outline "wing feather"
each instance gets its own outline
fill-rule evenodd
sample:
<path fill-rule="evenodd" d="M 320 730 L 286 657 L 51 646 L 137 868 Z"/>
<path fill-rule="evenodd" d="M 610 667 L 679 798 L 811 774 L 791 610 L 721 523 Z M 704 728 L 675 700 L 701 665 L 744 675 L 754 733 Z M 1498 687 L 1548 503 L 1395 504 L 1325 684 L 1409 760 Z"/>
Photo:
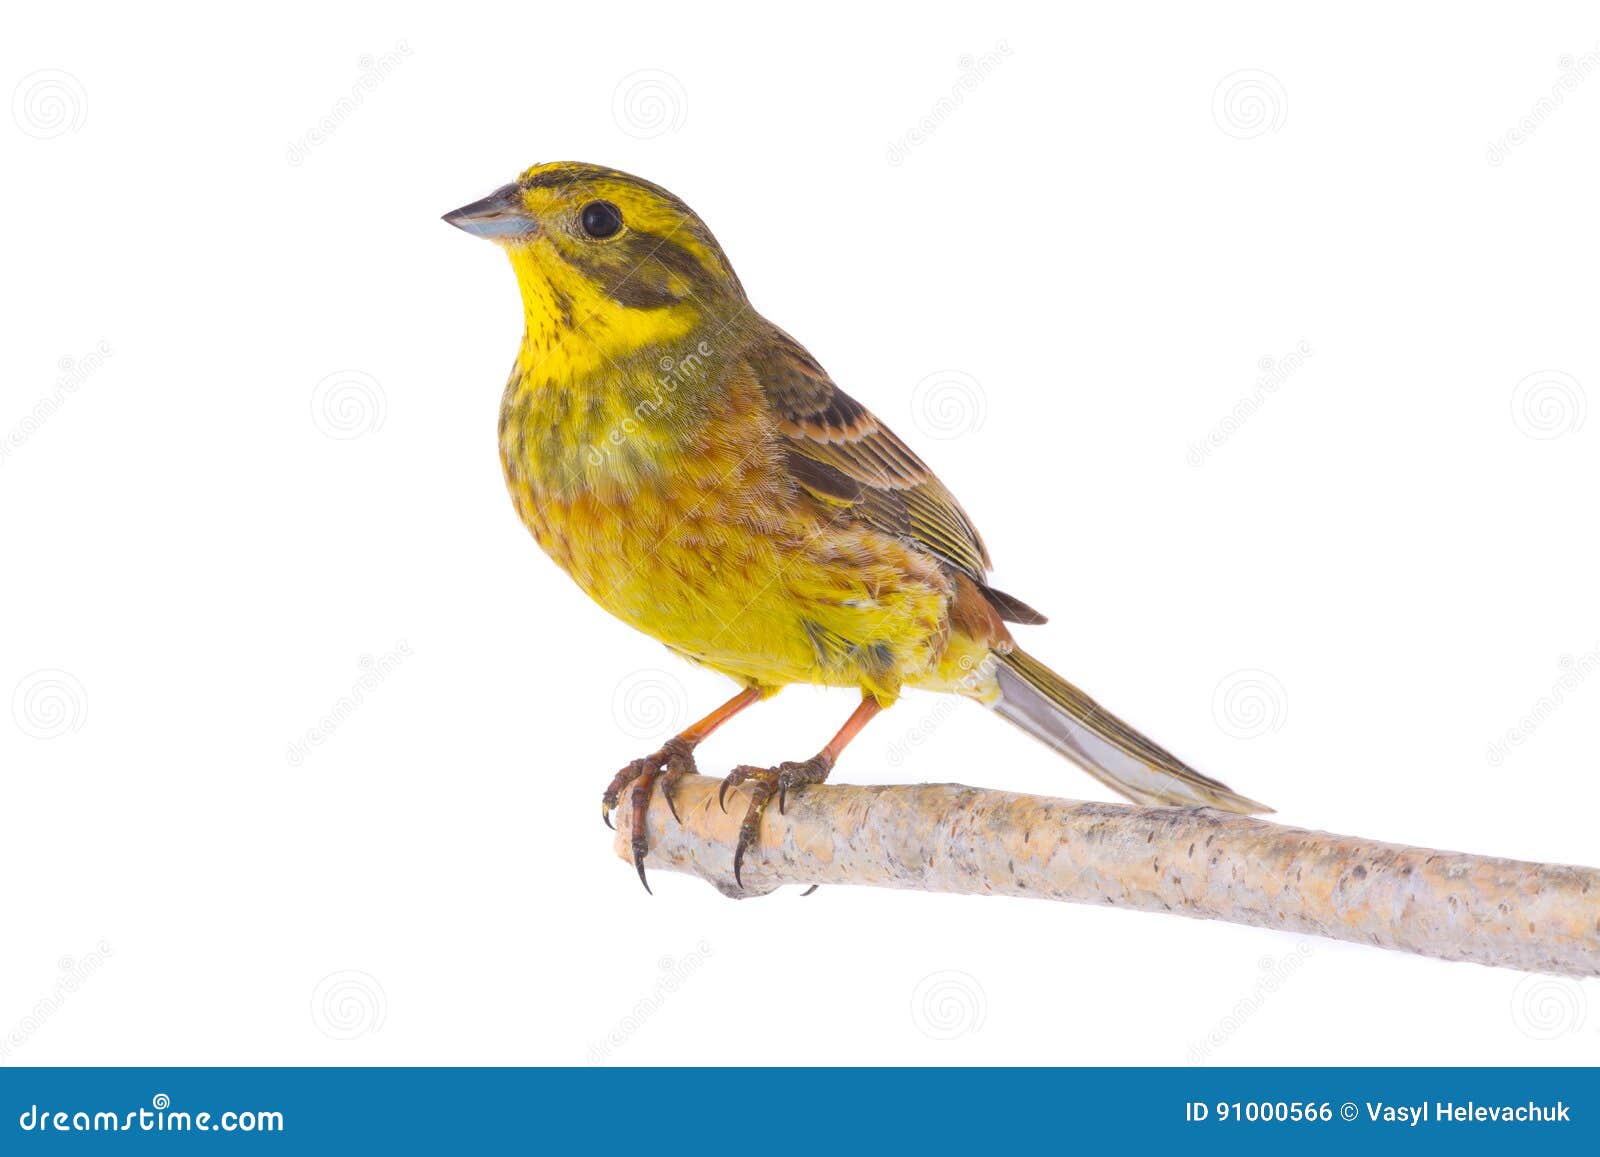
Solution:
<path fill-rule="evenodd" d="M 968 515 L 930 468 L 889 428 L 837 386 L 803 346 L 775 328 L 746 358 L 772 408 L 792 475 L 803 490 L 835 517 L 843 517 L 906 541 L 973 579 L 1006 620 L 1018 622 L 1044 622 L 1044 617 L 1014 597 L 990 591 L 983 580 L 991 564 L 988 552 Z"/>

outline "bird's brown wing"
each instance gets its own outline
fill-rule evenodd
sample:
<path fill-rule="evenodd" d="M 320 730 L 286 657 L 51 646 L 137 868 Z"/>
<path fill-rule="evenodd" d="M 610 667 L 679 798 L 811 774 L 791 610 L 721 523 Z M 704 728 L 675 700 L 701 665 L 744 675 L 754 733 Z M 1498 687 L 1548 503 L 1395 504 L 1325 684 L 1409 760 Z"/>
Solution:
<path fill-rule="evenodd" d="M 971 578 L 1004 620 L 1021 623 L 1043 623 L 1046 617 L 1015 598 L 988 587 L 984 578 L 990 566 L 989 554 L 969 517 L 931 469 L 883 423 L 837 386 L 804 347 L 776 328 L 745 356 L 770 405 L 783 440 L 788 467 L 796 482 L 819 503 L 843 516 L 910 543 Z"/>

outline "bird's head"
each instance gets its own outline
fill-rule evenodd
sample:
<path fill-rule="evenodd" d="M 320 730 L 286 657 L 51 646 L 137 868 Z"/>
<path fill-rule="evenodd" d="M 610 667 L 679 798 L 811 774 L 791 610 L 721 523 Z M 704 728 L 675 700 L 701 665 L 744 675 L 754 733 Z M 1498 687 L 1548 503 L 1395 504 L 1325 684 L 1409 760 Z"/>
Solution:
<path fill-rule="evenodd" d="M 530 331 L 559 336 L 563 329 L 580 329 L 619 352 L 688 332 L 702 322 L 741 313 L 746 300 L 736 274 L 709 229 L 687 205 L 662 187 L 618 171 L 582 163 L 560 162 L 537 165 L 487 197 L 446 214 L 442 220 L 497 244 L 508 253 L 519 281 Z"/>

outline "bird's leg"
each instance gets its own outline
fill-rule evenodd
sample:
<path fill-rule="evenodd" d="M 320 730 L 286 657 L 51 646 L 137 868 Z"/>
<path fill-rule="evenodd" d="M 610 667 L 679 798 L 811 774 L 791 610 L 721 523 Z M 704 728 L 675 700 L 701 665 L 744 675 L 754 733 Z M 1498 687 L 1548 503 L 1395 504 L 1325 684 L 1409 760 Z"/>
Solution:
<path fill-rule="evenodd" d="M 632 854 L 641 881 L 649 892 L 644 869 L 644 860 L 647 850 L 645 815 L 651 789 L 659 780 L 662 793 L 674 815 L 678 819 L 671 793 L 671 786 L 684 775 L 695 773 L 696 767 L 692 752 L 701 742 L 730 719 L 763 697 L 758 687 L 745 689 L 701 720 L 665 742 L 656 752 L 631 762 L 618 772 L 603 795 L 602 816 L 607 826 L 611 826 L 610 816 L 625 790 L 631 789 L 631 803 L 633 811 Z"/>
<path fill-rule="evenodd" d="M 825 781 L 845 747 L 883 707 L 868 693 L 836 735 L 816 756 L 802 762 L 785 762 L 769 769 L 745 765 L 737 766 L 723 781 L 719 789 L 719 804 L 726 810 L 725 798 L 728 788 L 751 782 L 751 800 L 741 825 L 733 860 L 734 878 L 742 888 L 741 869 L 745 854 L 758 841 L 761 818 L 767 805 L 776 794 L 782 814 L 785 810 L 787 793 L 792 789 Z"/>

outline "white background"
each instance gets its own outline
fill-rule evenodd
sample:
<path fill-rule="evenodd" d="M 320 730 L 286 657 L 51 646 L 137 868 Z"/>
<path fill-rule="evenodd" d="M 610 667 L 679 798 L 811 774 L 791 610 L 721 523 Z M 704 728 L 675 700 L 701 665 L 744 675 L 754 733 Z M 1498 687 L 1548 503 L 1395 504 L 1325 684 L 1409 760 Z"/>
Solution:
<path fill-rule="evenodd" d="M 1087 10 L 844 6 L 780 15 L 744 7 L 482 4 L 443 10 L 284 4 L 253 17 L 76 5 L 13 11 L 0 53 L 4 331 L 0 385 L 0 881 L 0 1058 L 5 1063 L 1576 1063 L 1600 1057 L 1600 989 L 1328 942 L 1124 911 L 836 888 L 734 904 L 695 880 L 656 873 L 653 899 L 614 855 L 596 803 L 614 769 L 731 690 L 601 613 L 535 548 L 503 494 L 493 430 L 521 311 L 504 257 L 437 219 L 544 159 L 602 162 L 658 180 L 696 206 L 728 250 L 755 302 L 927 456 L 985 529 L 999 583 L 1054 616 L 1026 644 L 1181 755 L 1305 827 L 1559 863 L 1600 863 L 1600 676 L 1562 678 L 1600 660 L 1594 497 L 1600 484 L 1600 391 L 1599 18 L 1581 3 L 1445 19 L 1359 3 L 1317 19 L 1258 5 Z M 1106 798 L 1096 783 L 965 702 L 919 747 L 905 742 L 940 704 L 914 694 L 867 731 L 836 772 L 841 781 L 961 780 L 1014 790 Z M 850 709 L 853 695 L 796 688 L 726 729 L 702 750 L 705 770 L 810 754 Z M 287 754 L 383 656 L 406 648 L 352 713 L 296 763 Z M 1304 341 L 1313 352 L 1270 392 L 1256 382 Z M 1519 722 L 1559 688 L 1560 706 L 1530 730 Z"/>

